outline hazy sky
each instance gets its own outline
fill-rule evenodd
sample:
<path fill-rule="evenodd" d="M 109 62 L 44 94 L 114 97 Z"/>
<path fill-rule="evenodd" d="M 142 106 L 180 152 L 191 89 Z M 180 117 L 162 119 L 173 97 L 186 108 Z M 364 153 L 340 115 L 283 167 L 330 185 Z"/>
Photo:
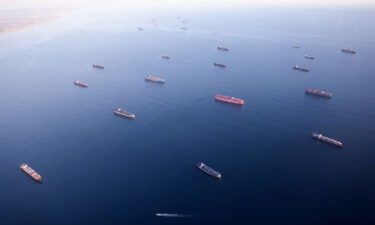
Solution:
<path fill-rule="evenodd" d="M 59 7 L 80 6 L 101 5 L 112 6 L 126 4 L 141 4 L 145 3 L 160 4 L 214 4 L 222 3 L 227 4 L 260 3 L 277 4 L 290 3 L 299 4 L 310 3 L 308 4 L 315 3 L 323 4 L 326 3 L 339 3 L 343 4 L 348 3 L 375 3 L 375 0 L 0 0 L 0 8 L 15 7 L 19 8 L 26 7 Z"/>

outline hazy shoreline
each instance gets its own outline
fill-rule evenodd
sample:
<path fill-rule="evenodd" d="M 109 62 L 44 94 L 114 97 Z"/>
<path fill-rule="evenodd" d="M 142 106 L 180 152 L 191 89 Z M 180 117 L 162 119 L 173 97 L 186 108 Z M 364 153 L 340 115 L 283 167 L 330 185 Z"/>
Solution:
<path fill-rule="evenodd" d="M 0 11 L 0 17 L 4 19 L 0 23 L 0 35 L 14 32 L 26 29 L 51 23 L 60 19 L 64 17 L 68 14 L 68 10 L 59 8 L 60 9 L 30 9 L 14 10 Z"/>

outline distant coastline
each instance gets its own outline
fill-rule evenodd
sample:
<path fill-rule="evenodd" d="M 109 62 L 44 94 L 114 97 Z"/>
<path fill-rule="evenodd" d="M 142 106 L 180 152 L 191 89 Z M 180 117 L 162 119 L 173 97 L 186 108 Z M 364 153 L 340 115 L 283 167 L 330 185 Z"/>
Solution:
<path fill-rule="evenodd" d="M 18 31 L 25 29 L 50 23 L 58 20 L 66 16 L 68 12 L 68 9 L 30 9 L 14 10 L 0 11 L 0 16 L 2 19 L 0 22 L 0 35 Z"/>

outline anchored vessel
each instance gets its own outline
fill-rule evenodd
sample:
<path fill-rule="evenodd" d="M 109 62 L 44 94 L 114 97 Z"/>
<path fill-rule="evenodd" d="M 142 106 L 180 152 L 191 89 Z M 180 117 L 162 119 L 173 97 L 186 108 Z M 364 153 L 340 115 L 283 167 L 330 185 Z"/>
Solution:
<path fill-rule="evenodd" d="M 352 49 L 342 49 L 341 51 L 345 53 L 357 54 L 356 53 L 358 52 L 356 50 Z"/>
<path fill-rule="evenodd" d="M 306 94 L 310 94 L 323 97 L 330 98 L 332 97 L 332 94 L 321 90 L 311 89 L 306 89 L 305 92 Z"/>
<path fill-rule="evenodd" d="M 227 66 L 225 64 L 218 62 L 216 62 L 215 61 L 214 66 L 225 68 Z"/>
<path fill-rule="evenodd" d="M 242 105 L 244 104 L 244 100 L 238 98 L 227 96 L 221 95 L 219 94 L 215 96 L 215 100 L 227 103 L 237 104 L 238 105 Z"/>
<path fill-rule="evenodd" d="M 216 171 L 213 169 L 209 167 L 202 162 L 201 162 L 197 164 L 197 167 L 208 174 L 216 178 L 221 179 L 221 174 L 217 171 Z"/>
<path fill-rule="evenodd" d="M 172 57 L 165 55 L 160 56 L 163 58 L 161 59 L 170 59 Z"/>
<path fill-rule="evenodd" d="M 334 145 L 338 147 L 342 147 L 344 146 L 343 143 L 340 142 L 336 140 L 326 137 L 321 134 L 313 133 L 312 136 L 313 138 L 321 141 L 324 142 Z"/>
<path fill-rule="evenodd" d="M 80 81 L 75 81 L 74 84 L 78 86 L 84 87 L 88 87 L 88 84 Z"/>
<path fill-rule="evenodd" d="M 113 111 L 114 113 L 115 114 L 123 117 L 130 118 L 135 118 L 135 114 L 128 112 L 125 111 L 120 108 L 117 109 Z"/>
<path fill-rule="evenodd" d="M 23 171 L 30 176 L 30 177 L 39 182 L 42 182 L 42 177 L 35 171 L 30 167 L 26 164 L 24 163 L 19 166 L 22 171 Z"/>
<path fill-rule="evenodd" d="M 157 77 L 151 76 L 145 76 L 144 79 L 145 77 L 145 81 L 155 82 L 158 83 L 165 83 L 166 81 L 165 79 Z"/>
<path fill-rule="evenodd" d="M 307 55 L 303 56 L 308 59 L 314 59 L 314 57 Z"/>
<path fill-rule="evenodd" d="M 104 69 L 104 66 L 99 64 L 94 64 L 92 65 L 94 68 L 103 69 Z"/>
<path fill-rule="evenodd" d="M 229 51 L 230 49 L 226 47 L 221 46 L 217 46 L 217 49 L 220 50 L 225 51 Z"/>
<path fill-rule="evenodd" d="M 304 67 L 298 66 L 297 65 L 293 67 L 293 69 L 305 72 L 309 72 L 309 69 Z"/>

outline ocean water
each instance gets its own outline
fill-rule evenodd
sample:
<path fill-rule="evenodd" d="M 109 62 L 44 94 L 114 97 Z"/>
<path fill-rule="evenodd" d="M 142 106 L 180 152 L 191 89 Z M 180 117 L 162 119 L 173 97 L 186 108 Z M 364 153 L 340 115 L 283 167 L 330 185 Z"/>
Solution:
<path fill-rule="evenodd" d="M 225 7 L 132 6 L 114 9 L 89 9 L 78 11 L 56 22 L 0 36 L 0 207 L 0 224 L 4 225 L 149 224 L 268 224 L 272 225 L 317 224 L 375 224 L 375 148 L 375 6 L 300 5 L 300 6 L 244 5 Z M 342 150 L 311 139 L 311 132 L 319 132 L 343 142 L 345 146 Z M 219 93 L 242 98 L 247 103 L 241 107 L 215 102 L 212 97 Z M 38 185 L 17 168 L 24 161 L 43 176 L 44 182 Z M 196 168 L 197 162 L 204 162 L 222 173 L 222 180 L 215 180 Z M 322 89 L 334 93 L 332 100 L 304 95 L 304 88 Z M 138 118 L 130 120 L 114 116 L 112 110 L 119 107 L 135 113 Z M 144 82 L 144 75 L 164 77 L 168 81 L 163 85 Z M 190 217 L 156 217 L 155 213 L 184 214 Z M 312 70 L 308 73 L 291 70 L 294 65 L 307 66 Z M 76 79 L 89 83 L 89 88 L 85 89 L 72 85 Z M 343 54 L 340 48 L 355 48 L 359 54 Z M 215 60 L 228 64 L 226 69 L 212 67 Z M 232 48 L 229 52 L 216 51 L 217 44 Z M 107 66 L 104 70 L 92 69 L 92 62 Z M 161 60 L 161 54 L 171 55 L 171 60 Z M 305 53 L 314 56 L 315 60 L 304 59 Z M 184 25 L 177 17 L 190 19 Z M 292 44 L 301 45 L 300 49 L 291 48 Z M 149 23 L 155 17 L 157 26 Z M 143 27 L 145 31 L 137 31 L 136 27 Z"/>

